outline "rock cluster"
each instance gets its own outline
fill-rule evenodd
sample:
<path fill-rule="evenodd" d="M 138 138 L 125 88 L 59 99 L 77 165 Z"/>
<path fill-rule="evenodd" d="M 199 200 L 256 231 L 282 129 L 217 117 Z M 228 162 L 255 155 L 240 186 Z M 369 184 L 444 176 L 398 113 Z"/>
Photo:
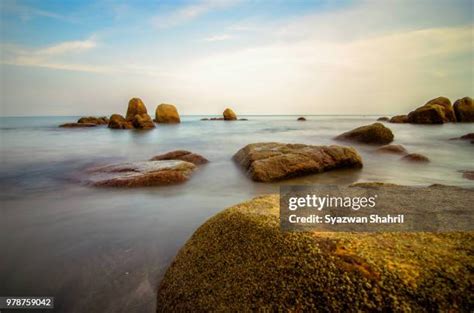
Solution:
<path fill-rule="evenodd" d="M 336 137 L 336 139 L 341 140 L 355 141 L 357 142 L 371 144 L 387 144 L 393 141 L 394 137 L 392 131 L 381 123 L 377 122 L 370 125 L 362 126 L 352 130 L 344 133 Z"/>
<path fill-rule="evenodd" d="M 425 124 L 441 124 L 451 122 L 474 122 L 474 106 L 470 97 L 466 97 L 459 99 L 452 106 L 450 100 L 445 97 L 438 97 L 427 102 L 427 103 L 411 112 L 407 115 L 401 115 L 395 116 L 390 119 L 390 123 L 402 123 Z"/>
<path fill-rule="evenodd" d="M 148 115 L 147 110 L 145 105 L 140 98 L 133 98 L 129 101 L 126 115 L 125 119 L 122 115 L 117 114 L 113 114 L 110 118 L 109 122 L 108 127 L 114 129 L 129 129 L 133 128 L 140 129 L 150 129 L 155 127 L 154 123 L 150 116 Z"/>
<path fill-rule="evenodd" d="M 339 146 L 335 145 L 329 146 L 316 146 L 300 144 L 290 144 L 271 142 L 258 143 L 250 144 L 239 150 L 233 157 L 236 162 L 241 165 L 253 181 L 267 182 L 276 181 L 301 176 L 318 173 L 334 169 L 343 168 L 361 168 L 363 165 L 361 157 L 354 148 Z"/>

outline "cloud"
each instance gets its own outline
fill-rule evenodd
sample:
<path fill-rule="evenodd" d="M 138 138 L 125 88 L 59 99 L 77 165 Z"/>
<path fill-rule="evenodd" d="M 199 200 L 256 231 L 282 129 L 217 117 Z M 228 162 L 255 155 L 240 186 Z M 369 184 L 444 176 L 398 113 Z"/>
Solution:
<path fill-rule="evenodd" d="M 212 11 L 227 8 L 236 4 L 238 2 L 235 0 L 209 0 L 196 3 L 186 5 L 176 10 L 169 13 L 164 13 L 153 16 L 151 20 L 152 25 L 158 29 L 164 29 L 184 24 L 189 22 Z"/>
<path fill-rule="evenodd" d="M 100 72 L 104 70 L 104 68 L 85 64 L 78 64 L 66 62 L 68 57 L 75 54 L 80 54 L 89 50 L 93 49 L 98 45 L 96 40 L 93 36 L 85 40 L 67 41 L 37 49 L 28 49 L 9 44 L 1 44 L 0 49 L 2 52 L 0 63 L 4 64 L 24 66 L 43 67 L 47 68 L 80 71 Z"/>
<path fill-rule="evenodd" d="M 44 10 L 20 4 L 16 1 L 13 0 L 9 1 L 2 1 L 1 8 L 5 13 L 9 13 L 17 16 L 23 21 L 27 21 L 35 17 L 43 17 L 61 20 L 68 20 L 69 18 L 65 16 L 59 14 Z"/>
<path fill-rule="evenodd" d="M 228 40 L 232 38 L 232 36 L 227 34 L 224 34 L 220 35 L 214 35 L 203 39 L 203 41 L 210 42 L 223 41 Z"/>

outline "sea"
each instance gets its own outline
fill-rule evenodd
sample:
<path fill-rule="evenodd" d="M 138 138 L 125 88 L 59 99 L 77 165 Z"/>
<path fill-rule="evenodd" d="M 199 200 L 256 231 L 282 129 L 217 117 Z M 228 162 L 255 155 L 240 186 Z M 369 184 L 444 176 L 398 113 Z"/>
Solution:
<path fill-rule="evenodd" d="M 419 186 L 442 184 L 473 188 L 474 181 L 463 178 L 462 170 L 474 170 L 474 145 L 467 141 L 449 140 L 474 131 L 474 124 L 415 125 L 385 123 L 395 134 L 394 144 L 401 144 L 411 153 L 422 153 L 432 161 L 424 164 L 401 161 L 400 156 L 376 153 L 374 146 L 335 141 L 334 137 L 353 128 L 375 122 L 379 115 L 355 116 L 307 116 L 305 122 L 296 122 L 297 116 L 241 116 L 249 121 L 200 121 L 204 116 L 182 116 L 182 123 L 174 125 L 158 125 L 154 130 L 113 130 L 104 126 L 78 129 L 58 128 L 59 124 L 75 121 L 78 117 L 0 117 L 1 162 L 0 167 L 0 296 L 55 296 L 55 312 L 154 312 L 156 308 L 156 291 L 161 278 L 176 254 L 193 232 L 210 217 L 228 207 L 262 194 L 278 193 L 281 184 L 325 184 L 346 185 L 356 182 L 374 181 Z M 350 145 L 355 147 L 363 158 L 363 169 L 341 169 L 276 183 L 257 183 L 250 180 L 238 165 L 233 162 L 232 156 L 245 145 L 258 142 L 301 143 L 315 145 Z M 122 189 L 92 187 L 77 179 L 88 167 L 125 162 L 147 160 L 156 155 L 178 149 L 196 152 L 211 161 L 199 168 L 188 182 L 180 185 Z"/>

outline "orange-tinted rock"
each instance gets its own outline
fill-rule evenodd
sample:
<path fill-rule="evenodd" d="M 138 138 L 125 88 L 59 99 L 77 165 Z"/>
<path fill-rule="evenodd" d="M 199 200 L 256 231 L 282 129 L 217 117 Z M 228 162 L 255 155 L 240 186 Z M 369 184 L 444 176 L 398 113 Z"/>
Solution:
<path fill-rule="evenodd" d="M 387 122 L 391 119 L 389 117 L 380 117 L 376 120 L 379 121 L 385 121 Z"/>
<path fill-rule="evenodd" d="M 125 118 L 128 120 L 132 120 L 137 115 L 147 114 L 147 110 L 145 105 L 140 98 L 133 98 L 129 100 L 126 116 Z"/>
<path fill-rule="evenodd" d="M 237 120 L 237 117 L 233 110 L 229 108 L 226 108 L 223 113 L 223 116 L 224 120 Z"/>
<path fill-rule="evenodd" d="M 178 112 L 175 106 L 171 104 L 161 104 L 157 106 L 155 113 L 155 121 L 158 123 L 180 123 L 180 117 Z"/>
<path fill-rule="evenodd" d="M 79 123 L 87 123 L 101 125 L 105 125 L 109 123 L 109 119 L 106 117 L 94 117 L 90 116 L 88 117 L 82 117 L 76 122 Z"/>
<path fill-rule="evenodd" d="M 407 123 L 408 121 L 407 115 L 396 115 L 398 116 L 394 116 L 388 121 L 391 123 Z"/>
<path fill-rule="evenodd" d="M 70 128 L 93 127 L 97 126 L 97 124 L 91 123 L 67 123 L 59 125 L 59 127 L 66 128 Z"/>
<path fill-rule="evenodd" d="M 137 114 L 131 121 L 134 128 L 139 129 L 150 129 L 155 128 L 155 125 L 153 121 L 149 115 L 145 113 L 146 114 Z"/>
<path fill-rule="evenodd" d="M 456 117 L 453 108 L 449 99 L 445 97 L 439 97 L 429 101 L 424 105 L 409 113 L 407 117 L 409 123 L 420 124 L 441 124 L 447 122 L 456 122 Z"/>

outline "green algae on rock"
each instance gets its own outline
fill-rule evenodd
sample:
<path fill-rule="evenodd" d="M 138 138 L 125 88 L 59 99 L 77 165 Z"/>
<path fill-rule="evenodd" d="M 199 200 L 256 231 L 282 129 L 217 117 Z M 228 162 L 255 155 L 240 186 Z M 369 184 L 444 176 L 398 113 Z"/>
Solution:
<path fill-rule="evenodd" d="M 279 225 L 279 195 L 266 195 L 227 209 L 211 218 L 196 231 L 179 253 L 167 271 L 158 289 L 157 312 L 248 312 L 253 311 L 276 312 L 343 312 L 372 311 L 469 311 L 474 305 L 472 287 L 474 256 L 474 232 L 430 233 L 344 233 L 314 232 L 281 232 Z"/>

